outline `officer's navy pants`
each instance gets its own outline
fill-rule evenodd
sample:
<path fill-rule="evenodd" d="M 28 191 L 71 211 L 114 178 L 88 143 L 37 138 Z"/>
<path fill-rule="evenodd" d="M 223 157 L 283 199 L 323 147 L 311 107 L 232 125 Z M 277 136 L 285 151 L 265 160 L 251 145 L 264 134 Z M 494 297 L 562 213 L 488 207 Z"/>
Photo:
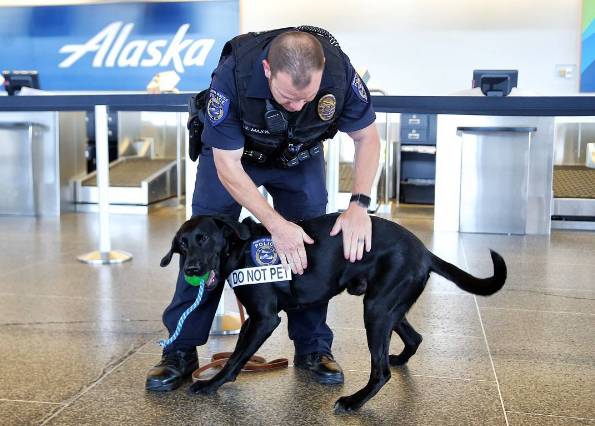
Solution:
<path fill-rule="evenodd" d="M 300 220 L 312 218 L 325 213 L 327 201 L 324 161 L 323 155 L 319 155 L 288 169 L 264 168 L 248 164 L 244 165 L 246 171 L 258 187 L 263 186 L 271 194 L 276 211 L 289 220 Z M 216 171 L 211 150 L 206 148 L 200 156 L 192 205 L 192 216 L 203 214 L 226 214 L 238 218 L 242 208 L 229 194 L 219 181 Z M 302 311 L 288 313 L 288 335 L 294 342 L 296 355 L 300 355 L 315 352 L 330 353 L 334 334 L 326 324 L 327 304 Z M 188 316 L 178 337 L 165 351 L 202 345 L 206 343 L 210 329 L 224 286 L 218 286 L 211 291 L 205 292 L 199 307 Z M 163 321 L 171 336 L 175 330 L 180 316 L 196 300 L 198 288 L 185 283 L 180 263 L 180 269 L 173 300 L 163 313 Z"/>

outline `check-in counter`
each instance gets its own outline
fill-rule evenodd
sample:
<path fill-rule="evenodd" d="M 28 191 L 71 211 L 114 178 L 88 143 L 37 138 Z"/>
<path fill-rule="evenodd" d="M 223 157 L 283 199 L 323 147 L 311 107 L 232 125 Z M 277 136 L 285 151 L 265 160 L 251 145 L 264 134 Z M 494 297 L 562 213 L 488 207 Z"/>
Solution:
<path fill-rule="evenodd" d="M 88 170 L 95 147 L 89 143 L 93 136 L 92 113 L 84 111 L 23 111 L 15 112 L 0 111 L 0 215 L 56 216 L 68 211 L 97 211 L 97 187 L 94 170 Z M 109 192 L 113 212 L 146 213 L 157 204 L 165 203 L 183 192 L 183 180 L 178 180 L 177 167 L 179 163 L 183 174 L 183 163 L 178 153 L 183 149 L 184 113 L 166 112 L 114 111 L 116 125 L 110 130 L 115 135 L 114 160 L 110 167 L 115 167 Z M 0 102 L 12 99 L 8 97 L 0 97 Z"/>
<path fill-rule="evenodd" d="M 19 112 L 15 113 L 0 113 L 0 214 L 17 215 L 58 215 L 60 210 L 60 181 L 58 165 L 58 120 L 56 112 Z"/>
<path fill-rule="evenodd" d="M 580 178 L 582 182 L 573 182 L 571 191 L 588 185 L 595 177 L 587 179 L 584 175 L 592 176 L 595 170 L 584 167 L 584 141 L 579 130 L 579 138 L 565 138 L 566 149 L 559 150 L 559 136 L 564 130 L 559 124 L 580 121 L 592 122 L 595 112 L 595 96 L 559 97 L 474 97 L 448 96 L 444 97 L 412 97 L 378 98 L 378 106 L 387 112 L 416 112 L 422 114 L 438 113 L 435 189 L 434 230 L 515 234 L 549 234 L 552 228 L 595 229 L 595 200 L 586 198 L 591 192 L 587 190 L 577 191 L 583 199 L 565 198 L 559 190 L 561 172 L 572 175 L 571 180 Z M 559 152 L 573 151 L 571 165 L 560 165 Z"/>
<path fill-rule="evenodd" d="M 457 231 L 471 229 L 480 232 L 547 234 L 551 230 L 554 138 L 554 117 L 595 117 L 595 97 L 587 96 L 563 97 L 508 97 L 504 98 L 455 96 L 432 97 L 372 96 L 375 111 L 389 114 L 400 113 L 438 114 L 438 122 L 436 180 L 436 201 L 434 219 L 435 228 Z M 189 94 L 147 95 L 94 95 L 19 97 L 0 97 L 0 112 L 39 111 L 92 111 L 96 105 L 106 105 L 110 111 L 127 111 L 186 112 Z M 498 228 L 483 228 L 481 215 L 496 211 L 495 207 L 501 208 L 500 214 L 509 217 L 510 222 L 501 223 Z M 186 158 L 186 182 L 193 182 L 196 164 Z M 329 198 L 337 197 L 337 193 L 329 190 Z M 491 127 L 498 127 L 499 131 L 484 131 Z M 466 228 L 467 223 L 474 223 L 475 228 Z M 340 161 L 330 155 L 328 161 Z M 394 141 L 390 140 L 385 146 L 390 147 Z M 390 160 L 390 154 L 383 158 Z M 13 117 L 12 122 L 20 121 Z"/>
<path fill-rule="evenodd" d="M 434 224 L 436 230 L 484 233 L 524 234 L 550 234 L 551 220 L 554 127 L 554 117 L 536 117 L 439 115 L 438 119 L 436 165 L 436 191 Z"/>

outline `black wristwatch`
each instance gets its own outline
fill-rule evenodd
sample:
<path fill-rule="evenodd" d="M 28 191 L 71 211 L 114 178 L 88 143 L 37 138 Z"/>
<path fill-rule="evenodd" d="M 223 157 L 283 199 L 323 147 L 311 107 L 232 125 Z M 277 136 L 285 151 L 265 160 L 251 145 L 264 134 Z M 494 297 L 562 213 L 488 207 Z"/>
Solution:
<path fill-rule="evenodd" d="M 370 197 L 364 194 L 359 193 L 357 194 L 353 194 L 350 199 L 350 202 L 356 202 L 357 204 L 358 205 L 367 209 L 370 205 L 371 201 Z"/>

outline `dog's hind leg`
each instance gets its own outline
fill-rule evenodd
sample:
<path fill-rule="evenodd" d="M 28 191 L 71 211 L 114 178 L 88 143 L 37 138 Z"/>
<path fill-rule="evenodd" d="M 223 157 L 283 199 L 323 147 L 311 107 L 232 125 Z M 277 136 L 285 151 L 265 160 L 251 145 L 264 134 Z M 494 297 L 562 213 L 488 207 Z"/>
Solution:
<path fill-rule="evenodd" d="M 189 392 L 196 394 L 210 394 L 216 392 L 219 387 L 225 383 L 230 381 L 234 381 L 242 368 L 278 326 L 281 320 L 277 315 L 272 316 L 258 318 L 255 316 L 251 317 L 245 322 L 243 326 L 235 348 L 228 361 L 219 373 L 209 380 L 205 381 L 199 381 L 190 386 Z"/>
<path fill-rule="evenodd" d="M 371 371 L 369 380 L 366 386 L 352 395 L 339 398 L 335 404 L 335 413 L 350 412 L 357 410 L 379 391 L 390 378 L 391 374 L 388 360 L 390 339 L 392 331 L 392 321 L 386 321 L 386 314 L 389 310 L 385 304 L 372 300 L 364 300 L 364 318 L 369 349 L 371 356 Z"/>
<path fill-rule="evenodd" d="M 405 317 L 404 317 L 395 325 L 394 330 L 402 340 L 405 346 L 402 352 L 398 355 L 389 355 L 389 362 L 391 366 L 397 366 L 404 365 L 416 352 L 423 339 L 421 335 L 415 331 L 415 329 L 410 325 Z"/>

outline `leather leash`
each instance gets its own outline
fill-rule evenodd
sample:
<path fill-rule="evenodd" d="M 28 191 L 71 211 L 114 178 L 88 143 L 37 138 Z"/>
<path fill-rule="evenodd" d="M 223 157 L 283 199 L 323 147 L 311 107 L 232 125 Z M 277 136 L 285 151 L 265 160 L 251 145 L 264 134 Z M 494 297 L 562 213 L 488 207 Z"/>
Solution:
<path fill-rule="evenodd" d="M 270 361 L 266 361 L 266 359 L 254 354 L 244 366 L 241 371 L 244 372 L 255 372 L 270 371 L 280 369 L 287 368 L 289 363 L 287 358 L 281 358 Z M 192 381 L 209 380 L 201 377 L 204 372 L 211 369 L 218 369 L 223 367 L 227 362 L 232 353 L 233 352 L 221 352 L 213 355 L 209 363 L 199 368 L 192 373 Z M 244 307 L 237 298 L 236 298 L 240 314 L 240 321 L 243 326 L 245 319 Z"/>

